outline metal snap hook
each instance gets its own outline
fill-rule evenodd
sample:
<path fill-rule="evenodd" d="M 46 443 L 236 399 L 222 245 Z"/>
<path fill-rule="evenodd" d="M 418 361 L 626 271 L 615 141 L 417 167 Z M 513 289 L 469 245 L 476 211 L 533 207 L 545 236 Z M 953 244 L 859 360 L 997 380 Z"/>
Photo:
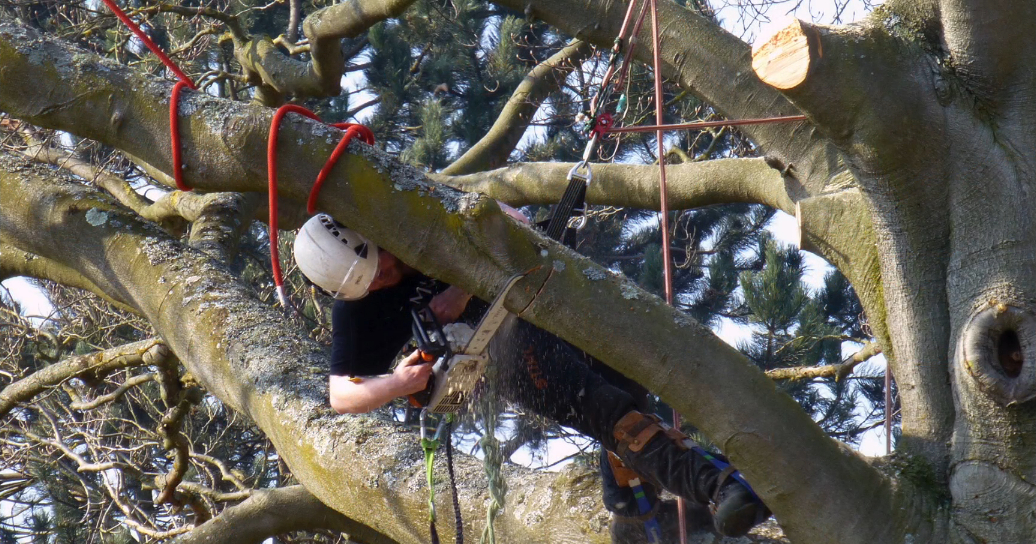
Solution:
<path fill-rule="evenodd" d="M 569 171 L 566 180 L 571 181 L 574 179 L 581 179 L 588 185 L 592 180 L 592 171 L 588 161 L 584 160 L 574 165 Z M 580 169 L 585 169 L 585 174 L 580 173 Z"/>

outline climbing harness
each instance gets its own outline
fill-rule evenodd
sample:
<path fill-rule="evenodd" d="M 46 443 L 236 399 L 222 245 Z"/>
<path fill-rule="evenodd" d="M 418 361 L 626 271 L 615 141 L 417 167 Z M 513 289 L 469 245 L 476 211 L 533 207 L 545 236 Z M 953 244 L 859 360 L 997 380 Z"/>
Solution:
<path fill-rule="evenodd" d="M 630 487 L 633 492 L 640 511 L 642 515 L 647 515 L 651 513 L 653 507 L 648 500 L 645 493 L 641 482 L 639 478 L 633 478 L 629 480 Z M 661 529 L 659 523 L 654 515 L 649 515 L 644 522 L 647 541 L 651 544 L 657 544 L 661 542 Z"/>
<path fill-rule="evenodd" d="M 649 501 L 640 478 L 634 470 L 626 466 L 614 452 L 606 451 L 606 458 L 603 462 L 607 462 L 611 471 L 613 480 L 619 487 L 627 487 L 633 492 L 641 518 L 644 522 L 645 533 L 649 544 L 657 544 L 661 542 L 661 528 L 654 514 L 654 506 Z"/>
<path fill-rule="evenodd" d="M 429 439 L 427 421 L 428 417 L 427 408 L 421 411 L 420 422 L 420 443 L 424 454 L 427 484 L 429 491 L 429 531 L 432 544 L 440 544 L 440 539 L 436 527 L 436 511 L 434 497 L 434 463 L 435 453 L 445 435 L 448 473 L 451 486 L 455 516 L 456 544 L 463 544 L 463 528 L 452 458 L 452 442 L 451 427 L 453 419 L 453 414 L 444 414 L 439 421 L 433 436 Z"/>

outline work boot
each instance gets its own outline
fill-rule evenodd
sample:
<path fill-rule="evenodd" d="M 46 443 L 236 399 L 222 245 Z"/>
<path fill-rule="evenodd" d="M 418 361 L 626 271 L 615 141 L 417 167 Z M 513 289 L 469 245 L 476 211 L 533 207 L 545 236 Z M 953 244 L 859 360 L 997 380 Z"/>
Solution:
<path fill-rule="evenodd" d="M 753 527 L 769 518 L 771 512 L 742 484 L 731 477 L 721 484 L 716 497 L 710 508 L 713 512 L 714 525 L 719 533 L 731 537 L 739 537 L 745 535 Z"/>
<path fill-rule="evenodd" d="M 616 452 L 625 464 L 646 480 L 699 505 L 705 506 L 711 503 L 716 531 L 725 536 L 741 536 L 769 516 L 769 511 L 742 483 L 730 477 L 734 469 L 722 471 L 696 449 L 694 444 L 686 435 L 663 424 L 658 417 L 631 410 L 616 424 L 613 431 L 617 444 Z"/>

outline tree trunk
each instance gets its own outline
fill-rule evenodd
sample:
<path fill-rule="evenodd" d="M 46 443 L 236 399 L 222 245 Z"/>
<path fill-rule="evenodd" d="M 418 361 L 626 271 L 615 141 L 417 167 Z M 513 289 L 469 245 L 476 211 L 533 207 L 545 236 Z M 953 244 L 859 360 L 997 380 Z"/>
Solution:
<path fill-rule="evenodd" d="M 870 463 L 840 448 L 754 367 L 699 325 L 623 280 L 503 217 L 492 200 L 439 185 L 361 143 L 350 145 L 317 204 L 419 269 L 488 299 L 512 272 L 533 270 L 506 302 L 509 309 L 585 349 L 663 397 L 728 453 L 775 512 L 793 541 L 816 543 L 927 542 L 1032 542 L 1036 528 L 1036 197 L 1036 5 L 1030 1 L 892 0 L 859 25 L 826 27 L 797 22 L 753 50 L 709 21 L 675 4 L 661 3 L 663 72 L 731 118 L 806 113 L 809 122 L 744 128 L 767 158 L 685 170 L 707 178 L 690 200 L 762 202 L 797 213 L 805 242 L 842 270 L 854 286 L 901 389 L 903 436 L 895 456 Z M 420 533 L 420 497 L 399 490 L 419 478 L 414 445 L 392 433 L 371 434 L 361 419 L 330 418 L 324 405 L 323 356 L 300 335 L 277 328 L 278 315 L 258 305 L 202 257 L 166 241 L 103 201 L 72 199 L 79 190 L 26 181 L 32 175 L 10 162 L 3 175 L 3 244 L 53 261 L 56 275 L 75 277 L 148 316 L 176 355 L 222 400 L 249 415 L 266 431 L 307 488 L 328 505 L 402 542 Z M 0 23 L 0 110 L 39 125 L 68 131 L 115 146 L 160 172 L 170 172 L 167 112 L 169 86 L 8 23 Z M 187 181 L 202 190 L 264 192 L 265 137 L 271 113 L 188 92 L 180 108 Z M 283 220 L 298 223 L 308 188 L 339 135 L 324 126 L 292 120 L 281 129 L 281 191 Z M 581 540 L 601 527 L 558 487 L 509 508 L 508 528 L 531 541 Z M 500 0 L 595 44 L 609 46 L 626 7 L 618 1 Z M 487 191 L 544 203 L 557 199 L 558 165 L 517 165 L 492 173 Z M 373 448 L 400 448 L 399 462 L 380 469 L 359 462 Z M 590 197 L 640 203 L 644 190 L 604 195 L 593 190 Z M 614 165 L 595 184 L 633 175 L 634 169 Z M 116 220 L 94 225 L 83 215 L 93 208 Z M 443 176 L 435 179 L 468 187 L 483 179 Z M 378 497 L 406 512 L 385 519 Z M 714 182 L 744 174 L 741 186 Z M 553 485 L 584 485 L 563 475 Z M 529 477 L 546 488 L 549 477 Z M 470 488 L 464 504 L 478 503 Z M 33 84 L 47 93 L 25 93 Z"/>

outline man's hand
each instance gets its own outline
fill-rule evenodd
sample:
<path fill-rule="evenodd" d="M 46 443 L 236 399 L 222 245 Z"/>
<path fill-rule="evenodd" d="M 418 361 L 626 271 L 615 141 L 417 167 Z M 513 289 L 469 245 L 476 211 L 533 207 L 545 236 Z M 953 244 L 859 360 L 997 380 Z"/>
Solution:
<path fill-rule="evenodd" d="M 398 389 L 398 396 L 402 396 L 417 393 L 425 389 L 432 371 L 433 362 L 426 362 L 421 359 L 421 354 L 419 350 L 415 350 L 398 364 L 393 373 Z"/>
<path fill-rule="evenodd" d="M 443 324 L 455 322 L 465 310 L 467 304 L 472 296 L 456 286 L 452 286 L 434 297 L 429 303 L 429 307 L 435 315 L 439 322 Z"/>
<path fill-rule="evenodd" d="M 384 405 L 393 399 L 422 391 L 427 385 L 432 369 L 433 363 L 422 361 L 419 351 L 415 351 L 400 362 L 392 374 L 357 379 L 344 376 L 332 375 L 329 379 L 329 400 L 332 408 L 339 413 L 365 413 Z"/>

